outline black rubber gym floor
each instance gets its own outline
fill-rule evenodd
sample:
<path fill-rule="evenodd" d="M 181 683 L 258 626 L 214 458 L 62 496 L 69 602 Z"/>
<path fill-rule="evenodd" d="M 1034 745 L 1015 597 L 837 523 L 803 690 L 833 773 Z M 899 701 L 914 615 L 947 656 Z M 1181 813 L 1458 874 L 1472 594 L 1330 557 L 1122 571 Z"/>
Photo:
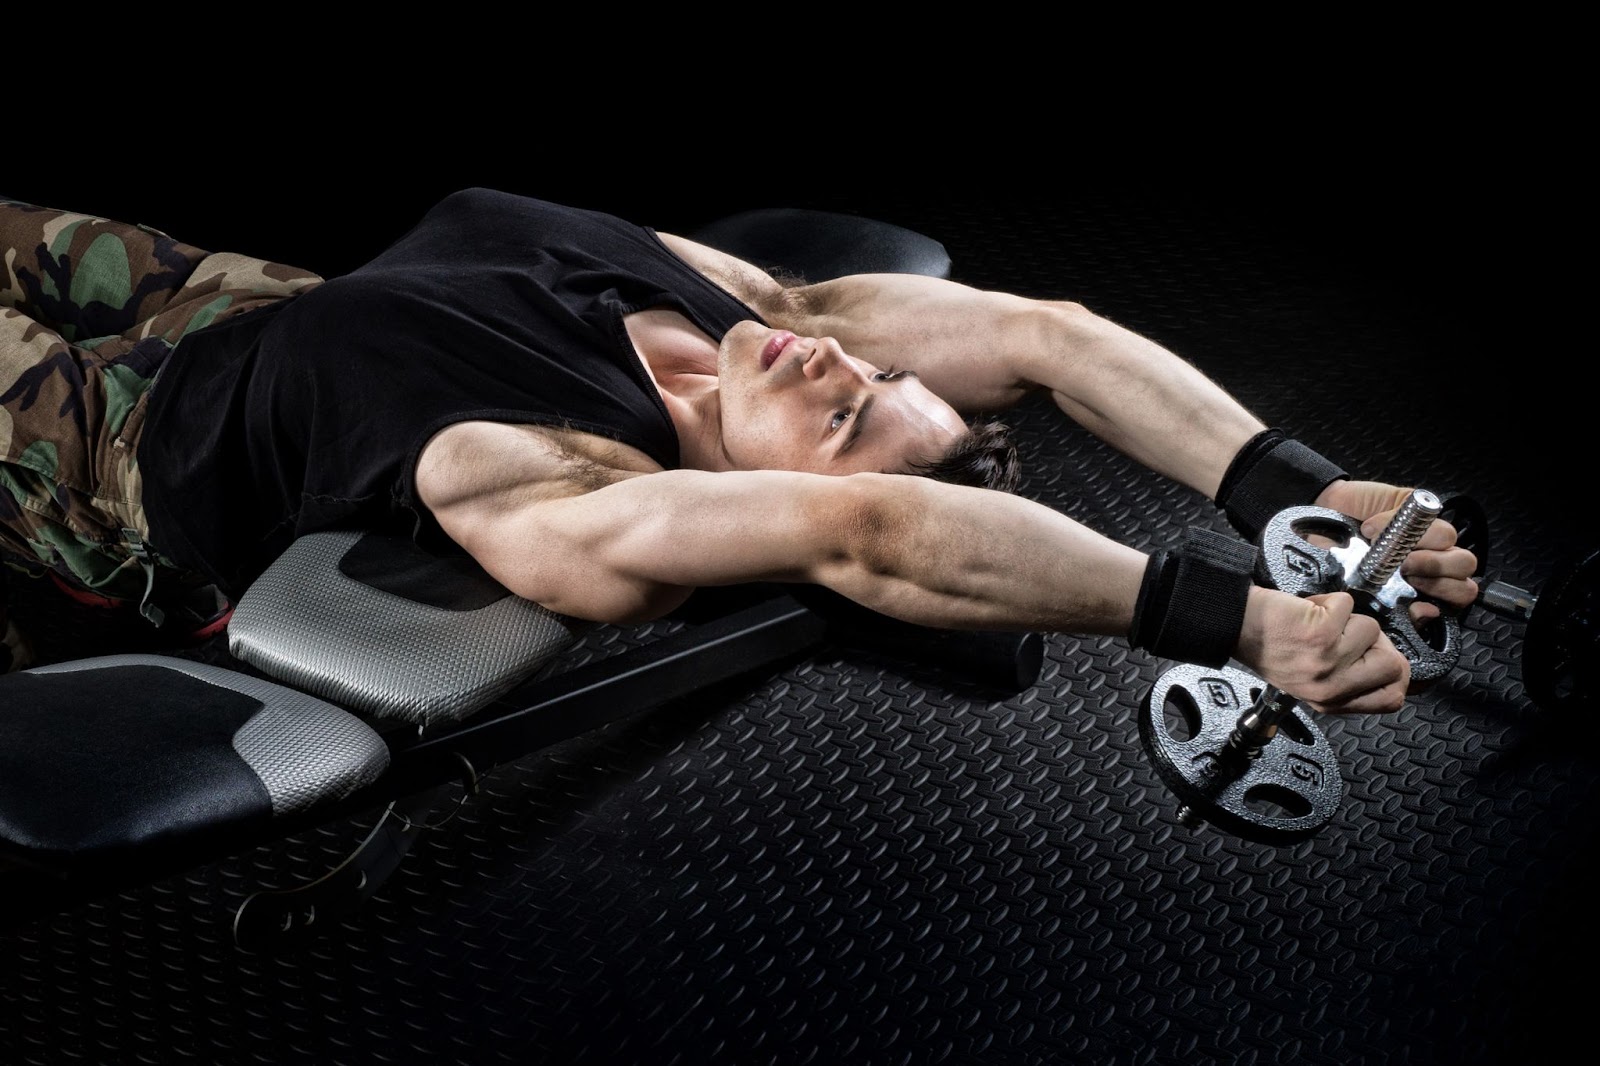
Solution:
<path fill-rule="evenodd" d="M 312 941 L 251 954 L 232 945 L 231 910 L 253 891 L 311 880 L 338 862 L 368 823 L 340 824 L 0 932 L 0 1062 L 804 1064 L 1536 1063 L 1565 1039 L 1586 1040 L 1600 927 L 1591 898 L 1600 810 L 1596 728 L 1535 708 L 1520 683 L 1521 625 L 1477 613 L 1456 672 L 1390 717 L 1322 719 L 1347 787 L 1335 820 L 1312 839 L 1274 847 L 1176 823 L 1174 801 L 1138 740 L 1138 702 L 1166 665 L 1113 639 L 1051 636 L 1040 683 L 1009 698 L 987 698 L 848 648 L 834 648 L 725 693 L 610 727 L 501 767 L 360 911 Z M 1418 242 L 1399 229 L 1364 255 L 1309 255 L 1267 211 L 1243 213 L 1152 193 L 1106 198 L 828 201 L 817 205 L 881 217 L 943 240 L 962 282 L 1079 301 L 1188 357 L 1253 409 L 1363 475 L 1470 492 L 1488 506 L 1495 543 L 1489 574 L 1536 591 L 1587 534 L 1576 512 L 1588 487 L 1555 415 L 1580 406 L 1549 373 L 1552 354 L 1499 346 L 1506 322 L 1494 282 L 1515 264 L 1446 262 L 1467 240 L 1413 265 Z M 1228 528 L 1210 503 L 1141 469 L 1039 402 L 1013 412 L 1028 468 L 1023 493 L 1141 549 L 1171 543 L 1186 524 Z M 57 602 L 45 630 L 74 656 L 107 634 Z M 569 656 L 574 663 L 656 635 L 604 629 Z M 1462 297 L 1449 283 L 1482 276 L 1482 297 Z M 26 610 L 46 610 L 42 590 L 17 589 Z"/>

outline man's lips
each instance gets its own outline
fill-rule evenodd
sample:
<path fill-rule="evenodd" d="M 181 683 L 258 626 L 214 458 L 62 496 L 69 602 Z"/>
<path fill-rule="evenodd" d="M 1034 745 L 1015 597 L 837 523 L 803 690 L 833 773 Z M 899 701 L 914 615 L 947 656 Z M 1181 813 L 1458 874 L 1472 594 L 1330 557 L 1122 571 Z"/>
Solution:
<path fill-rule="evenodd" d="M 769 369 L 782 353 L 796 338 L 793 333 L 786 331 L 779 331 L 772 336 L 763 348 L 760 356 L 761 368 L 764 372 Z"/>

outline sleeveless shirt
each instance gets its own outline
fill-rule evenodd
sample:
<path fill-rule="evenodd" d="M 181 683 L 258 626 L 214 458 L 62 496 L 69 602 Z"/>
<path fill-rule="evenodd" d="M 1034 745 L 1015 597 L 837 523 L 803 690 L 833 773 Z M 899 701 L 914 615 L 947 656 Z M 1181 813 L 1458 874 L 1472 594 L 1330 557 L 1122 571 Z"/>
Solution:
<path fill-rule="evenodd" d="M 152 546 L 173 562 L 206 575 L 233 599 L 296 539 L 311 532 L 338 528 L 405 532 L 434 550 L 452 548 L 416 496 L 414 471 L 421 449 L 438 430 L 464 420 L 564 426 L 631 444 L 666 469 L 679 466 L 678 441 L 669 414 L 625 330 L 624 315 L 651 308 L 675 309 L 717 343 L 736 322 L 761 317 L 681 260 L 649 229 L 610 215 L 475 187 L 444 197 L 405 235 L 364 266 L 289 298 L 198 331 L 180 341 L 153 387 L 147 421 L 137 448 Z"/>

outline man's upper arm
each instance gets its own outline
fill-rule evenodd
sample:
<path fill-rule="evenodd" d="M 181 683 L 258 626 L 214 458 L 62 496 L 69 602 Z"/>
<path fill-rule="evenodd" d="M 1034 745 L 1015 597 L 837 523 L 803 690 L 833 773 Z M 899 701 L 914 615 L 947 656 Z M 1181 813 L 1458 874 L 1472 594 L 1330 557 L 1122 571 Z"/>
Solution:
<path fill-rule="evenodd" d="M 978 289 L 945 279 L 903 274 L 851 275 L 792 291 L 786 304 L 795 320 L 777 323 L 801 334 L 836 337 L 847 353 L 879 367 L 914 371 L 925 386 L 962 412 L 994 411 L 1013 405 L 1039 384 L 1030 364 L 1050 335 L 1049 321 L 1062 307 L 1012 294 Z"/>
<path fill-rule="evenodd" d="M 657 234 L 671 250 L 731 294 L 758 310 L 768 325 L 810 336 L 830 336 L 840 341 L 846 353 L 881 368 L 914 371 L 925 386 L 959 410 L 967 412 L 998 410 L 1018 402 L 1033 385 L 1023 369 L 1035 343 L 1042 303 L 1003 293 L 981 290 L 948 280 L 912 274 L 859 274 L 787 289 L 759 268 L 720 251 L 670 234 Z"/>
<path fill-rule="evenodd" d="M 1071 302 L 1038 300 L 922 275 L 890 273 L 852 275 L 787 289 L 753 264 L 678 236 L 657 234 L 670 249 L 717 284 L 761 313 L 768 325 L 805 335 L 835 337 L 849 354 L 879 368 L 914 371 L 925 386 L 959 410 L 968 413 L 995 411 L 1013 405 L 1038 388 L 1053 387 L 1080 325 L 1094 316 Z"/>
<path fill-rule="evenodd" d="M 515 593 L 563 614 L 597 621 L 634 622 L 660 617 L 680 605 L 696 587 L 759 581 L 810 581 L 844 553 L 862 494 L 850 479 L 779 471 L 719 472 L 676 470 L 639 475 L 566 498 L 517 502 L 514 496 L 477 496 L 434 509 L 440 525 L 501 583 Z"/>

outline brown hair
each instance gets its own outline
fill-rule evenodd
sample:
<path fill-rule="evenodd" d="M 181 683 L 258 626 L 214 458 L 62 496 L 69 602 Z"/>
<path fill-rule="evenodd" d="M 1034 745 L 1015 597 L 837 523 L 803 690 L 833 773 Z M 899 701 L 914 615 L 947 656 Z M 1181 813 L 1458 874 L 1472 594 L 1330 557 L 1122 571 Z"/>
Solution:
<path fill-rule="evenodd" d="M 968 430 L 937 458 L 911 463 L 911 473 L 950 483 L 1013 492 L 1020 482 L 1021 472 L 1020 458 L 1007 425 L 994 419 L 969 423 Z"/>

